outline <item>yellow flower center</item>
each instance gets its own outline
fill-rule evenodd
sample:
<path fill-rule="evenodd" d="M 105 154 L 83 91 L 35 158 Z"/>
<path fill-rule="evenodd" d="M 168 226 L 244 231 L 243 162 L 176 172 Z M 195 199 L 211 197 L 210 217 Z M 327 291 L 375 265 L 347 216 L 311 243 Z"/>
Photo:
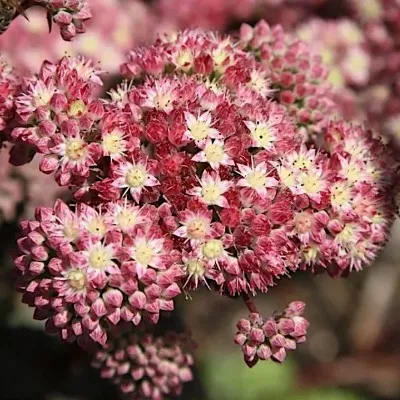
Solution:
<path fill-rule="evenodd" d="M 345 142 L 344 150 L 349 154 L 356 158 L 360 158 L 364 155 L 366 151 L 365 148 L 366 148 L 363 143 L 361 144 L 356 141 L 357 140 L 350 140 Z"/>
<path fill-rule="evenodd" d="M 320 178 L 315 174 L 310 173 L 310 174 L 303 173 L 302 178 L 301 180 L 304 191 L 308 194 L 315 194 L 322 190 L 322 182 Z"/>
<path fill-rule="evenodd" d="M 382 178 L 382 170 L 378 169 L 379 168 L 370 167 L 367 171 L 376 182 Z"/>
<path fill-rule="evenodd" d="M 261 92 L 266 89 L 267 86 L 268 88 L 268 84 L 266 79 L 257 74 L 254 74 L 253 76 L 252 74 L 251 81 L 249 82 L 249 86 L 254 90 L 258 92 Z"/>
<path fill-rule="evenodd" d="M 107 231 L 107 226 L 104 220 L 101 216 L 99 216 L 92 219 L 88 222 L 87 228 L 89 232 L 95 235 L 101 236 L 102 238 Z"/>
<path fill-rule="evenodd" d="M 71 117 L 73 117 L 81 115 L 85 113 L 87 109 L 85 103 L 81 100 L 75 100 L 69 105 L 68 114 Z"/>
<path fill-rule="evenodd" d="M 52 96 L 53 96 L 53 92 L 47 91 L 45 90 L 39 93 L 38 93 L 37 97 L 34 98 L 33 103 L 35 107 L 43 106 L 47 105 L 50 101 Z"/>
<path fill-rule="evenodd" d="M 249 173 L 246 179 L 250 186 L 255 189 L 265 187 L 266 181 L 266 176 L 262 172 L 256 171 L 252 171 L 254 172 Z"/>
<path fill-rule="evenodd" d="M 350 187 L 344 184 L 336 184 L 331 190 L 331 204 L 335 207 L 339 207 L 349 203 L 351 199 L 351 191 Z"/>
<path fill-rule="evenodd" d="M 67 140 L 66 144 L 65 148 L 66 147 L 65 151 L 67 156 L 70 160 L 77 161 L 81 159 L 85 156 L 86 151 L 87 143 L 81 139 L 69 139 L 71 140 Z"/>
<path fill-rule="evenodd" d="M 68 221 L 68 222 L 64 224 L 63 232 L 66 237 L 72 241 L 73 241 L 79 237 L 79 227 L 74 224 L 73 221 Z"/>
<path fill-rule="evenodd" d="M 336 237 L 337 240 L 343 245 L 349 243 L 347 242 L 351 242 L 354 237 L 355 231 L 354 227 L 350 226 L 352 225 L 347 224 L 343 229 Z"/>
<path fill-rule="evenodd" d="M 223 146 L 214 144 L 210 144 L 206 146 L 205 150 L 205 154 L 207 161 L 217 163 L 221 162 L 223 159 L 224 153 Z"/>
<path fill-rule="evenodd" d="M 308 248 L 303 250 L 303 257 L 306 262 L 311 262 L 315 261 L 318 257 L 319 253 L 319 249 L 316 246 L 312 246 Z"/>
<path fill-rule="evenodd" d="M 360 242 L 359 242 L 350 246 L 350 251 L 353 256 L 353 257 L 357 257 L 363 259 L 367 256 L 366 255 L 368 248 L 369 243 L 366 241 L 362 241 Z"/>
<path fill-rule="evenodd" d="M 385 222 L 385 220 L 384 216 L 380 213 L 376 213 L 371 219 L 371 222 L 374 224 L 381 224 Z"/>
<path fill-rule="evenodd" d="M 189 237 L 195 239 L 199 239 L 204 237 L 208 229 L 209 225 L 205 220 L 198 218 L 199 219 L 195 219 L 188 224 L 187 228 L 187 232 Z"/>
<path fill-rule="evenodd" d="M 217 201 L 220 197 L 221 195 L 221 191 L 219 187 L 215 184 L 207 184 L 209 185 L 205 185 L 202 189 L 202 198 L 208 202 L 213 202 Z"/>
<path fill-rule="evenodd" d="M 196 140 L 202 140 L 206 138 L 208 136 L 209 128 L 208 124 L 203 121 L 197 121 L 190 126 L 190 130 L 192 137 Z"/>
<path fill-rule="evenodd" d="M 153 251 L 151 247 L 147 244 L 144 243 L 137 246 L 135 250 L 135 260 L 139 263 L 143 265 L 149 265 L 149 264 L 153 258 Z"/>
<path fill-rule="evenodd" d="M 299 169 L 306 169 L 310 168 L 311 164 L 311 161 L 303 155 L 299 155 L 294 163 L 294 166 Z"/>
<path fill-rule="evenodd" d="M 200 277 L 204 275 L 205 271 L 205 264 L 200 260 L 192 259 L 194 260 L 190 260 L 185 264 L 186 266 L 186 271 L 188 275 Z"/>
<path fill-rule="evenodd" d="M 187 50 L 182 50 L 177 56 L 175 60 L 176 65 L 181 69 L 185 71 L 189 70 L 191 67 L 193 60 L 193 56 L 191 52 Z"/>
<path fill-rule="evenodd" d="M 350 164 L 342 170 L 344 174 L 347 178 L 349 182 L 350 183 L 354 183 L 360 180 L 361 175 L 361 171 L 359 167 L 357 165 L 353 164 Z"/>
<path fill-rule="evenodd" d="M 172 97 L 170 93 L 158 93 L 155 98 L 156 108 L 160 110 L 164 110 L 169 106 L 172 101 Z"/>
<path fill-rule="evenodd" d="M 212 57 L 215 64 L 216 65 L 218 66 L 224 62 L 228 57 L 228 52 L 223 48 L 219 48 L 214 51 Z"/>
<path fill-rule="evenodd" d="M 266 148 L 270 147 L 273 142 L 274 138 L 270 128 L 268 126 L 262 125 L 258 125 L 251 133 L 252 138 L 254 139 L 258 147 Z"/>
<path fill-rule="evenodd" d="M 87 279 L 86 280 L 86 275 L 83 271 L 79 270 L 72 270 L 68 273 L 67 277 L 70 287 L 76 291 L 84 289 L 86 287 L 86 283 Z"/>
<path fill-rule="evenodd" d="M 122 231 L 127 231 L 133 227 L 136 223 L 137 218 L 136 217 L 135 213 L 128 209 L 124 209 L 116 215 L 116 221 L 118 225 Z"/>
<path fill-rule="evenodd" d="M 124 149 L 124 148 L 122 140 L 122 134 L 121 132 L 117 130 L 113 130 L 110 134 L 105 135 L 102 140 L 102 143 L 103 147 L 110 155 L 117 154 L 121 153 Z"/>
<path fill-rule="evenodd" d="M 89 251 L 89 265 L 93 268 L 101 270 L 104 270 L 109 264 L 111 260 L 110 254 L 105 248 L 101 247 L 97 247 Z"/>
<path fill-rule="evenodd" d="M 216 259 L 222 255 L 223 251 L 223 245 L 221 240 L 214 239 L 207 241 L 202 247 L 202 252 L 205 257 L 209 259 Z"/>
<path fill-rule="evenodd" d="M 280 167 L 278 170 L 279 177 L 282 184 L 287 187 L 293 187 L 295 184 L 295 178 L 292 170 L 288 168 L 284 167 Z"/>
<path fill-rule="evenodd" d="M 138 167 L 134 167 L 129 170 L 126 176 L 125 180 L 129 187 L 142 187 L 145 182 L 147 178 L 147 174 L 143 169 L 143 168 Z"/>

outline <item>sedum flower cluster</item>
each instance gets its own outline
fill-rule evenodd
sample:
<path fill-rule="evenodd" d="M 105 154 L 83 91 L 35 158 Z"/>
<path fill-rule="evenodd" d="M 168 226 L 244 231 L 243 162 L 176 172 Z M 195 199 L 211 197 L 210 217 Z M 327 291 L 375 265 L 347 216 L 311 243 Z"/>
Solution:
<path fill-rule="evenodd" d="M 37 75 L 24 78 L 16 92 L 7 90 L 8 105 L 3 108 L 15 112 L 7 137 L 13 144 L 11 163 L 24 164 L 37 155 L 41 171 L 72 192 L 74 200 L 68 204 L 58 199 L 53 207 L 38 207 L 34 219 L 22 222 L 15 265 L 24 302 L 35 308 L 35 318 L 45 320 L 47 330 L 84 347 L 99 344 L 94 363 L 131 398 L 159 399 L 180 393 L 183 382 L 190 381 L 192 360 L 186 342 L 178 336 L 158 336 L 154 330 L 160 318 L 174 310 L 176 298 L 203 287 L 232 298 L 242 297 L 251 315 L 239 322 L 235 341 L 242 349 L 246 363 L 251 367 L 259 360 L 283 361 L 287 353 L 305 340 L 308 323 L 303 316 L 304 303 L 292 302 L 283 312 L 267 319 L 258 312 L 252 298 L 279 283 L 279 279 L 301 270 L 344 276 L 371 263 L 387 240 L 395 209 L 397 164 L 387 148 L 365 128 L 335 118 L 336 110 L 321 57 L 313 55 L 304 43 L 285 34 L 279 26 L 271 27 L 263 21 L 253 27 L 242 25 L 239 37 L 221 36 L 208 31 L 190 30 L 160 37 L 154 44 L 133 50 L 120 70 L 128 79 L 100 100 L 98 88 L 102 85 L 101 71 L 89 59 L 64 57 L 58 63 L 44 62 Z M 12 88 L 12 78 L 6 74 L 5 79 Z"/>
<path fill-rule="evenodd" d="M 21 15 L 29 22 L 29 18 L 25 10 L 37 6 L 43 8 L 47 13 L 48 28 L 51 31 L 53 21 L 58 27 L 59 25 L 61 38 L 69 42 L 78 34 L 85 32 L 85 22 L 91 18 L 91 12 L 87 0 L 19 0 L 7 2 L 11 5 L 2 5 L 2 10 L 0 31 L 0 35 L 7 31 L 14 19 Z"/>
<path fill-rule="evenodd" d="M 73 39 L 78 34 L 85 32 L 85 28 L 84 23 L 91 18 L 91 12 L 87 0 L 34 0 L 37 4 L 47 9 L 49 19 L 59 26 L 61 36 L 64 40 L 69 41 Z"/>

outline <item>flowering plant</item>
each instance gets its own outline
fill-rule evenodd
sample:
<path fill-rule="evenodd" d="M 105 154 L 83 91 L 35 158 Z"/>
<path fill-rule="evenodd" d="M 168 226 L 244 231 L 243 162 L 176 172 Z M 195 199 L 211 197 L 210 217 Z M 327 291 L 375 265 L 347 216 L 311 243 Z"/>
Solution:
<path fill-rule="evenodd" d="M 73 39 L 77 34 L 85 32 L 84 22 L 91 18 L 91 14 L 87 0 L 16 0 L 6 1 L 2 0 L 0 4 L 1 8 L 0 25 L 0 34 L 7 30 L 11 22 L 21 13 L 25 18 L 29 20 L 24 10 L 34 6 L 41 6 L 47 10 L 47 17 L 50 30 L 53 22 L 57 24 L 60 28 L 60 33 L 63 39 L 69 41 Z"/>
<path fill-rule="evenodd" d="M 296 300 L 270 318 L 263 317 L 254 304 L 254 296 L 267 291 L 284 277 L 303 269 L 315 273 L 326 271 L 336 278 L 369 265 L 386 242 L 395 211 L 397 164 L 389 149 L 366 128 L 340 120 L 327 79 L 328 70 L 304 43 L 261 20 L 254 28 L 243 25 L 237 38 L 194 29 L 162 36 L 153 44 L 132 51 L 120 71 L 128 80 L 109 92 L 107 99 L 98 98 L 102 72 L 89 59 L 64 57 L 58 63 L 44 62 L 38 74 L 21 80 L 3 63 L 0 78 L 0 113 L 4 140 L 13 144 L 9 160 L 16 165 L 27 163 L 35 156 L 40 157 L 40 170 L 71 191 L 74 199 L 70 204 L 57 199 L 53 207 L 37 207 L 34 219 L 21 222 L 22 234 L 18 241 L 20 251 L 15 260 L 18 288 L 23 294 L 23 301 L 35 308 L 35 318 L 45 320 L 47 330 L 67 341 L 76 341 L 94 354 L 94 365 L 132 398 L 160 399 L 180 393 L 183 383 L 191 380 L 192 340 L 176 333 L 161 336 L 157 329 L 159 319 L 173 310 L 178 296 L 192 297 L 201 286 L 231 298 L 243 298 L 250 315 L 238 322 L 235 342 L 241 347 L 245 362 L 251 367 L 261 360 L 284 361 L 287 352 L 306 340 L 308 321 L 303 317 L 304 303 Z"/>

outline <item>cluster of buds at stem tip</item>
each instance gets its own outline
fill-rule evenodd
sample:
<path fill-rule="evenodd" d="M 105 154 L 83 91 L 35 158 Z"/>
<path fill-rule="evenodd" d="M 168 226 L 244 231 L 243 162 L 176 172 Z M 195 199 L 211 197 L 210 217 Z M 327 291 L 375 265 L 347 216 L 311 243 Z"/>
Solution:
<path fill-rule="evenodd" d="M 26 12 L 27 9 L 33 6 L 41 6 L 47 9 L 47 21 L 49 25 L 51 31 L 52 21 L 60 27 L 60 34 L 64 40 L 69 41 L 73 39 L 77 34 L 85 32 L 84 22 L 91 18 L 91 14 L 88 2 L 88 0 L 0 0 L 0 34 L 6 31 L 13 20 L 19 15 L 24 16 L 29 22 L 29 18 Z"/>
<path fill-rule="evenodd" d="M 188 335 L 168 332 L 162 336 L 155 336 L 151 334 L 143 335 L 132 333 L 122 338 L 113 340 L 102 349 L 95 353 L 92 365 L 100 370 L 101 376 L 106 379 L 110 379 L 129 400 L 162 400 L 167 396 L 180 396 L 183 384 L 192 380 L 193 376 L 190 368 L 193 364 L 193 358 L 189 352 L 196 346 Z"/>
<path fill-rule="evenodd" d="M 282 363 L 286 357 L 287 351 L 296 349 L 297 345 L 305 342 L 307 330 L 309 323 L 302 315 L 305 307 L 304 303 L 297 301 L 289 304 L 282 313 L 277 313 L 271 318 L 265 319 L 258 313 L 251 313 L 247 319 L 241 319 L 237 325 L 238 332 L 235 336 L 235 343 L 241 346 L 244 356 L 244 360 L 249 367 L 253 367 L 259 360 L 271 360 L 278 363 Z"/>

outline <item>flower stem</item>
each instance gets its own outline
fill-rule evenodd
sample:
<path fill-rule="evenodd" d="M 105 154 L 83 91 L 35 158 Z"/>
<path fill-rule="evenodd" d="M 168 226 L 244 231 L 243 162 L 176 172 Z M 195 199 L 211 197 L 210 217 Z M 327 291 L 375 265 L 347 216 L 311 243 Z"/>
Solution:
<path fill-rule="evenodd" d="M 244 293 L 243 295 L 242 293 L 242 297 L 248 309 L 251 313 L 259 313 L 256 306 L 253 301 L 249 296 L 249 295 Z"/>

